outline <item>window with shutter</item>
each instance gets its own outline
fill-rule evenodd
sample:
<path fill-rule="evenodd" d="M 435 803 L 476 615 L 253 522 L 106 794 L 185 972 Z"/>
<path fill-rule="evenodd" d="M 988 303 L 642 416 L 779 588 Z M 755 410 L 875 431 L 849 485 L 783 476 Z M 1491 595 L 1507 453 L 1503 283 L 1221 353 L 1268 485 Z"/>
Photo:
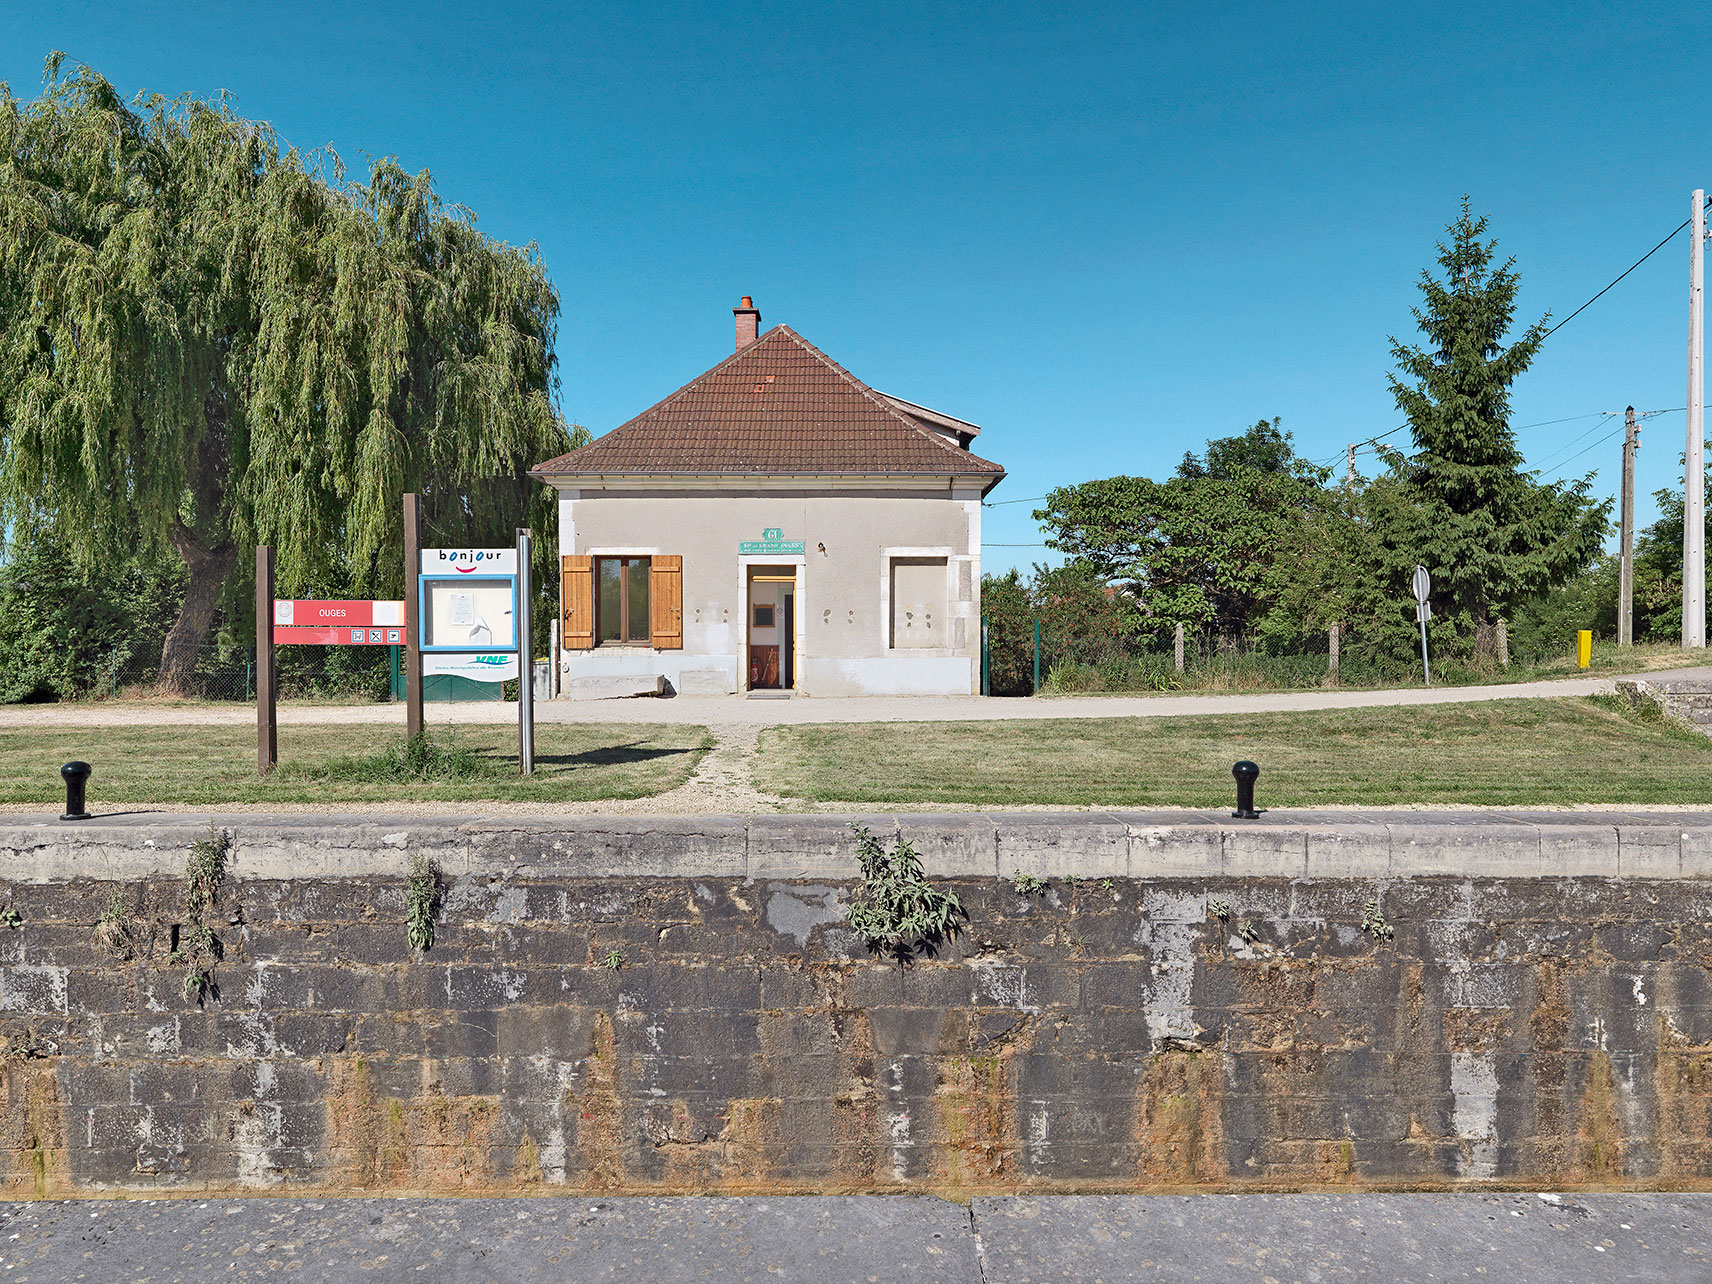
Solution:
<path fill-rule="evenodd" d="M 650 573 L 650 597 L 652 646 L 661 649 L 680 649 L 683 645 L 681 555 L 657 555 L 652 558 Z"/>
<path fill-rule="evenodd" d="M 561 562 L 562 645 L 565 650 L 589 649 L 594 646 L 593 561 L 588 555 L 562 555 Z"/>

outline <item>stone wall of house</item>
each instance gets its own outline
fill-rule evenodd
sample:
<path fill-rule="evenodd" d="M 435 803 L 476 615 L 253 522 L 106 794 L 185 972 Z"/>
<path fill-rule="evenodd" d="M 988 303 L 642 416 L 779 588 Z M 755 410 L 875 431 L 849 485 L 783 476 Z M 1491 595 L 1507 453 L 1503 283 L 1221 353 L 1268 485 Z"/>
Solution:
<path fill-rule="evenodd" d="M 1120 1190 L 1510 1185 L 1712 1185 L 1712 886 L 1699 878 L 1425 873 L 1330 877 L 1119 870 L 1076 872 L 1075 843 L 1035 861 L 1045 888 L 1018 890 L 1012 871 L 936 877 L 961 898 L 968 920 L 951 946 L 907 966 L 873 957 L 843 923 L 854 884 L 818 869 L 699 873 L 689 838 L 637 825 L 626 861 L 683 858 L 678 873 L 582 875 L 521 858 L 448 868 L 430 949 L 406 944 L 405 840 L 376 846 L 362 871 L 291 878 L 248 874 L 237 859 L 201 920 L 218 939 L 209 992 L 186 994 L 196 954 L 174 832 L 133 831 L 141 863 L 64 878 L 31 864 L 23 838 L 0 840 L 12 881 L 0 883 L 0 1178 L 10 1195 L 292 1186 L 340 1191 L 456 1191 L 547 1188 L 632 1192 Z M 513 845 L 540 851 L 539 830 Z"/>

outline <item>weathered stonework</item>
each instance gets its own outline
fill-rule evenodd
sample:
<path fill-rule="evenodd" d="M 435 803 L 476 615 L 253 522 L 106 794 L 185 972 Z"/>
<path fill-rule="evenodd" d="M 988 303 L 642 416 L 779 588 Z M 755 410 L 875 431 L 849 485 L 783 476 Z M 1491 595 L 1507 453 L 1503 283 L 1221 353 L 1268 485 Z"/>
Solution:
<path fill-rule="evenodd" d="M 841 921 L 852 888 L 819 843 L 793 878 L 746 874 L 791 872 L 783 838 L 737 840 L 714 824 L 601 839 L 625 867 L 685 871 L 587 877 L 542 869 L 565 845 L 532 833 L 459 839 L 491 853 L 482 872 L 449 875 L 435 943 L 424 957 L 405 946 L 404 866 L 416 842 L 382 842 L 360 876 L 260 877 L 229 877 L 218 904 L 218 994 L 198 1006 L 171 956 L 184 902 L 164 839 L 150 873 L 120 881 L 41 876 L 0 885 L 21 926 L 0 930 L 0 1180 L 13 1196 L 108 1190 L 304 1187 L 373 1191 L 569 1188 L 610 1191 L 1004 1191 L 1526 1184 L 1712 1186 L 1712 885 L 1691 877 L 1622 878 L 1542 874 L 1541 862 L 1619 860 L 1619 826 L 1558 843 L 1488 844 L 1465 822 L 1421 859 L 1436 866 L 1462 850 L 1483 870 L 1514 859 L 1519 876 L 1304 877 L 1314 863 L 1397 862 L 1402 821 L 1309 832 L 1251 829 L 1234 848 L 1213 825 L 1178 843 L 1140 819 L 1069 834 L 1034 821 L 1009 851 L 1037 853 L 1049 891 L 1027 896 L 990 874 L 941 879 L 963 899 L 970 921 L 954 945 L 907 968 L 873 959 Z M 937 860 L 967 870 L 984 838 L 958 817 L 936 839 Z M 116 886 L 128 907 L 123 937 L 95 932 Z M 1395 931 L 1389 939 L 1360 930 L 1370 899 Z M 1079 853 L 1116 875 L 1073 880 Z M 1669 836 L 1677 864 L 1691 838 L 1660 824 L 1644 832 Z M 1135 876 L 1153 852 L 1169 872 Z"/>

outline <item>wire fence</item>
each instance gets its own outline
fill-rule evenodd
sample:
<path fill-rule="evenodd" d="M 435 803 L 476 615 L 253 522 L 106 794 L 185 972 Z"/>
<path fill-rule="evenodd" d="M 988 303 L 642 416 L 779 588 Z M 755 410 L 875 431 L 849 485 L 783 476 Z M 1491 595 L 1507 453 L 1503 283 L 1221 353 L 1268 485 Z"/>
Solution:
<path fill-rule="evenodd" d="M 401 647 L 283 646 L 276 648 L 277 692 L 279 699 L 316 699 L 344 703 L 403 699 Z M 199 649 L 187 691 L 173 693 L 210 701 L 253 702 L 255 698 L 255 648 L 211 643 Z M 151 698 L 162 694 L 160 679 L 161 664 L 158 649 L 134 650 L 118 650 L 97 671 L 88 688 L 77 693 L 81 699 L 116 700 Z"/>
<path fill-rule="evenodd" d="M 1327 633 L 1300 639 L 1285 652 L 1265 647 L 1260 640 L 1186 634 L 1181 667 L 1172 640 L 1168 639 L 1109 637 L 1073 629 L 1036 628 L 1031 618 L 990 621 L 986 661 L 991 694 L 1010 695 L 1164 691 L 1246 691 L 1312 689 L 1338 686 L 1381 687 L 1412 684 L 1423 680 L 1420 659 L 1364 656 L 1345 647 L 1334 664 Z M 1466 681 L 1497 677 L 1498 665 L 1462 657 L 1433 658 L 1434 681 Z M 1564 658 L 1562 647 L 1511 648 L 1507 663 L 1519 668 Z"/>

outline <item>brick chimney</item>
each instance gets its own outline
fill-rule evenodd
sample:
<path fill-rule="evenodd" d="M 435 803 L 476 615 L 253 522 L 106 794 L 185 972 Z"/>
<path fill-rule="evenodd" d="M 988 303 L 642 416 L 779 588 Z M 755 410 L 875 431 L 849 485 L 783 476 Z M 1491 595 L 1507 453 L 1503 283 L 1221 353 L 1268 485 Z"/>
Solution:
<path fill-rule="evenodd" d="M 733 309 L 736 327 L 735 342 L 736 351 L 740 351 L 757 341 L 760 327 L 760 312 L 754 305 L 751 296 L 743 296 L 739 307 Z"/>

